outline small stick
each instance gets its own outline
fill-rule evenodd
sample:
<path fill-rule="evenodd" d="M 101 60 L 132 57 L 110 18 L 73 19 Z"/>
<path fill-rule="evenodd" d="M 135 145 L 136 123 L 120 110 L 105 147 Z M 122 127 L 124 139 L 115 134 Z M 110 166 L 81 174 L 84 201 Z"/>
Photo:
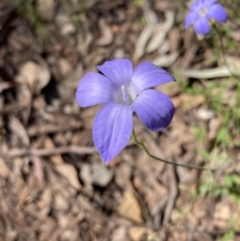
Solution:
<path fill-rule="evenodd" d="M 58 148 L 50 149 L 12 149 L 5 153 L 0 153 L 0 156 L 11 158 L 29 155 L 36 156 L 47 156 L 59 154 L 68 153 L 76 154 L 80 155 L 96 153 L 98 151 L 93 147 L 87 147 L 77 146 L 71 145 L 73 146 L 56 147 Z"/>

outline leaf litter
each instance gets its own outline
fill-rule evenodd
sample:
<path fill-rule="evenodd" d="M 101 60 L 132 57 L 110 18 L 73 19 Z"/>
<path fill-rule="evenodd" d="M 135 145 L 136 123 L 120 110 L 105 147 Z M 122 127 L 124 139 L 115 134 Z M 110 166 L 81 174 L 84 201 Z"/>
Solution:
<path fill-rule="evenodd" d="M 26 12 L 21 12 L 19 3 L 3 0 L 0 4 L 0 12 L 4 13 L 0 19 L 1 31 L 0 44 L 0 178 L 0 240 L 40 241 L 69 240 L 104 240 L 121 241 L 162 240 L 218 240 L 230 230 L 235 230 L 235 240 L 239 240 L 239 207 L 234 199 L 230 198 L 223 193 L 216 197 L 211 191 L 216 182 L 221 183 L 220 190 L 225 190 L 224 175 L 238 173 L 239 155 L 234 143 L 239 143 L 239 137 L 233 124 L 231 131 L 233 141 L 223 150 L 213 145 L 225 120 L 206 102 L 206 98 L 201 92 L 193 95 L 185 91 L 181 84 L 193 85 L 197 88 L 208 83 L 196 79 L 215 79 L 219 82 L 223 76 L 229 76 L 229 71 L 222 62 L 215 62 L 214 68 L 204 60 L 211 49 L 196 41 L 191 31 L 185 32 L 175 26 L 179 19 L 178 13 L 179 1 L 174 1 L 170 3 L 151 0 L 138 7 L 126 0 L 112 1 L 88 1 L 84 4 L 79 1 L 63 2 L 40 0 L 35 6 L 28 2 L 30 8 L 34 8 L 39 15 L 33 22 Z M 151 133 L 143 128 L 139 120 L 135 122 L 136 133 L 153 154 L 162 158 L 187 164 L 220 166 L 213 179 L 209 174 L 183 168 L 170 166 L 153 160 L 131 141 L 122 153 L 108 166 L 104 166 L 93 145 L 91 134 L 92 121 L 97 108 L 83 110 L 76 105 L 74 96 L 78 81 L 89 70 L 95 71 L 97 65 L 116 56 L 132 58 L 136 64 L 145 59 L 176 72 L 185 77 L 170 88 L 162 89 L 173 99 L 176 109 L 176 114 L 171 125 L 161 133 Z M 226 100 L 225 105 L 230 105 L 229 95 L 235 91 L 233 86 L 222 96 Z M 222 164 L 216 161 L 225 153 L 230 161 Z M 239 64 L 239 56 L 229 56 L 227 60 Z M 208 134 L 201 139 L 201 134 L 204 130 Z M 236 179 L 231 179 L 234 185 L 239 185 Z M 146 19 L 146 24 L 141 23 L 144 15 Z M 43 28 L 47 35 L 41 35 Z M 205 195 L 199 195 L 202 189 Z M 237 66 L 230 69 L 235 71 Z"/>

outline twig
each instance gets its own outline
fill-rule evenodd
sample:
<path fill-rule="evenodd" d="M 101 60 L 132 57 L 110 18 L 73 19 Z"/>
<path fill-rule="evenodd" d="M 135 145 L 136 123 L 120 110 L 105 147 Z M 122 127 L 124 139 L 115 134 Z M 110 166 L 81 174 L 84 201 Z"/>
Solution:
<path fill-rule="evenodd" d="M 232 76 L 232 74 L 228 68 L 226 67 L 228 66 L 220 66 L 222 67 L 218 67 L 210 69 L 203 69 L 199 70 L 189 69 L 176 69 L 179 73 L 185 76 L 193 78 L 207 79 L 216 78 L 228 77 Z"/>
<path fill-rule="evenodd" d="M 179 193 L 178 186 L 177 177 L 176 175 L 174 166 L 168 166 L 168 170 L 167 174 L 169 190 L 168 193 L 168 201 L 165 210 L 164 214 L 163 225 L 167 225 L 171 217 L 172 210 L 173 210 Z"/>
<path fill-rule="evenodd" d="M 40 124 L 28 127 L 27 130 L 29 136 L 32 137 L 46 134 L 59 132 L 63 132 L 67 130 L 77 129 L 81 127 L 82 125 L 82 123 L 73 119 L 64 120 L 62 123 L 52 123 L 46 124 L 46 123 L 42 125 Z"/>
<path fill-rule="evenodd" d="M 91 154 L 97 152 L 97 150 L 93 147 L 72 146 L 65 146 L 63 147 L 59 147 L 52 149 L 12 149 L 5 153 L 0 153 L 0 156 L 11 158 L 17 157 L 30 155 L 35 156 L 47 156 L 59 154 L 68 153 L 82 155 L 87 154 Z"/>

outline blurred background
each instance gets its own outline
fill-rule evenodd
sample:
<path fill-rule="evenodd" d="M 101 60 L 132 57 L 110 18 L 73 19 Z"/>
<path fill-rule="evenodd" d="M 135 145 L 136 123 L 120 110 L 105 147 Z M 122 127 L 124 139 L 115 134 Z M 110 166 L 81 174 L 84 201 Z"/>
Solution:
<path fill-rule="evenodd" d="M 240 92 L 239 72 L 240 68 L 240 0 L 221 1 L 228 13 L 229 19 L 226 24 L 219 25 L 219 35 L 214 30 L 205 38 L 196 35 L 192 28 L 184 30 L 184 20 L 190 1 L 147 0 L 0 0 L 0 241 L 98 241 L 214 241 L 235 241 L 240 240 Z M 164 164 L 151 159 L 131 140 L 126 148 L 106 167 L 92 144 L 92 121 L 99 107 L 80 109 L 75 100 L 75 92 L 79 81 L 86 72 L 97 71 L 96 66 L 114 58 L 130 58 L 136 65 L 145 59 L 171 72 L 178 82 L 156 88 L 171 97 L 176 109 L 175 117 L 169 127 L 160 133 L 149 132 L 136 117 L 135 130 L 139 140 L 144 142 L 152 154 L 170 161 L 216 169 L 215 173 L 193 170 Z"/>

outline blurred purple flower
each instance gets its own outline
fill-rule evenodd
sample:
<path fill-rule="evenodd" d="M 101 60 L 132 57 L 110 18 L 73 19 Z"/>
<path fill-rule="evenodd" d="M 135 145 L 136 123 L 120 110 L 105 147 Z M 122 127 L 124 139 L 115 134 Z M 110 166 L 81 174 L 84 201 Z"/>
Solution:
<path fill-rule="evenodd" d="M 222 5 L 218 3 L 217 4 L 217 0 L 196 0 L 195 2 L 191 4 L 190 9 L 190 10 L 186 16 L 185 21 L 185 28 L 188 28 L 192 23 L 194 26 L 194 28 L 197 34 L 206 35 L 210 32 L 211 27 L 209 22 L 211 21 L 215 21 L 223 23 L 227 21 L 227 15 L 226 11 Z"/>
<path fill-rule="evenodd" d="M 131 61 L 127 59 L 118 59 L 109 61 L 98 67 L 102 74 L 90 72 L 83 77 L 78 86 L 76 94 L 76 98 L 80 107 L 87 107 L 104 103 L 106 104 L 100 109 L 95 118 L 93 126 L 93 137 L 94 143 L 104 162 L 107 164 L 122 150 L 127 143 L 133 131 L 133 112 L 135 112 L 144 124 L 152 131 L 159 131 L 167 127 L 170 123 L 174 114 L 174 107 L 172 102 L 168 96 L 152 88 L 158 85 L 164 84 L 175 80 L 173 76 L 164 70 L 151 63 L 147 62 L 140 63 L 133 72 L 133 65 Z"/>

